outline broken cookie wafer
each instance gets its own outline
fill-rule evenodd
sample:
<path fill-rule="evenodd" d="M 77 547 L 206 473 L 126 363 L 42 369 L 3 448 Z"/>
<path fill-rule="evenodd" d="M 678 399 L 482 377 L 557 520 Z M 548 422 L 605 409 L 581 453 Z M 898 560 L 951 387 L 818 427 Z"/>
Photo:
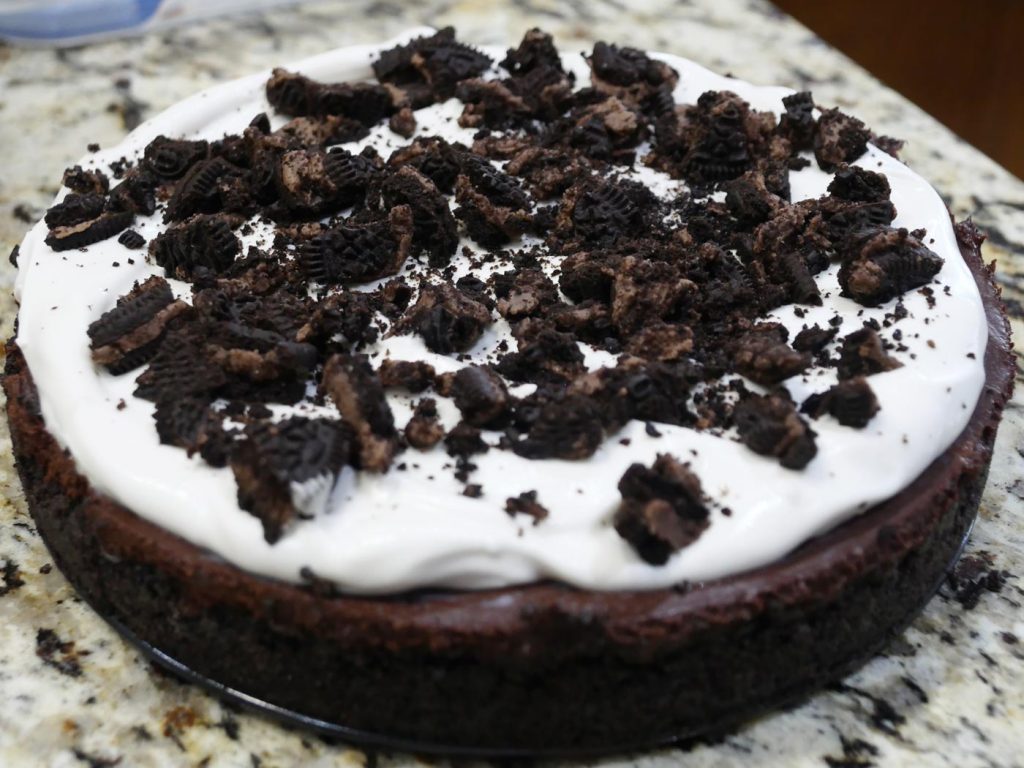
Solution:
<path fill-rule="evenodd" d="M 393 415 L 385 397 L 383 387 L 365 357 L 339 354 L 331 357 L 325 365 L 322 382 L 323 389 L 333 401 L 343 419 L 353 430 L 355 437 L 357 463 L 360 468 L 375 472 L 383 472 L 387 470 L 398 447 Z"/>
<path fill-rule="evenodd" d="M 119 299 L 117 305 L 91 324 L 88 329 L 93 361 L 105 367 L 115 375 L 127 372 L 147 362 L 156 352 L 157 347 L 169 324 L 176 318 L 187 314 L 192 310 L 184 301 L 175 300 L 167 280 L 154 276 L 135 286 L 128 294 Z"/>
<path fill-rule="evenodd" d="M 623 499 L 614 517 L 614 525 L 617 532 L 634 547 L 640 557 L 649 563 L 657 565 L 666 562 L 671 555 L 696 540 L 708 525 L 708 510 L 704 503 L 700 480 L 687 466 L 669 454 L 659 454 L 650 468 L 637 463 L 630 466 L 619 481 L 618 487 Z"/>
<path fill-rule="evenodd" d="M 350 433 L 342 422 L 294 416 L 280 422 L 258 424 L 246 429 L 242 439 L 232 452 L 230 465 L 237 481 L 239 506 L 259 519 L 267 542 L 274 543 L 282 536 L 288 523 L 298 516 L 316 514 L 323 505 L 339 471 L 349 461 Z"/>

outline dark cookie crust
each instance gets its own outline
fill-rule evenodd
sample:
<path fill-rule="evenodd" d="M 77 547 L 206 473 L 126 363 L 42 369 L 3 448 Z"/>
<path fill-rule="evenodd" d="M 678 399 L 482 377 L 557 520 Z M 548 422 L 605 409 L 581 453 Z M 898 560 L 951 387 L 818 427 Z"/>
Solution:
<path fill-rule="evenodd" d="M 93 490 L 43 426 L 33 383 L 15 341 L 9 342 L 4 385 L 17 465 L 32 514 L 58 565 L 97 610 L 200 674 L 267 702 L 366 732 L 367 742 L 416 747 L 420 751 L 500 753 L 593 753 L 654 745 L 697 733 L 720 732 L 755 713 L 797 698 L 861 665 L 922 608 L 956 555 L 973 521 L 987 475 L 998 422 L 1014 385 L 1008 326 L 995 283 L 981 260 L 976 230 L 958 226 L 962 251 L 974 273 L 987 308 L 990 336 L 985 358 L 987 381 L 970 423 L 956 442 L 906 490 L 771 565 L 716 581 L 648 592 L 589 592 L 549 582 L 481 592 L 424 591 L 378 598 L 352 597 L 273 581 L 241 571 L 143 519 Z"/>

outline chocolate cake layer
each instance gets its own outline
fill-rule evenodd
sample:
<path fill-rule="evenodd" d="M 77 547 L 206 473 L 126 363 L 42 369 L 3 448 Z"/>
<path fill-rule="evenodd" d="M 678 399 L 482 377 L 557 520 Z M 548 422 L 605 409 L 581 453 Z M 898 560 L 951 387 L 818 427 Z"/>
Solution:
<path fill-rule="evenodd" d="M 959 225 L 956 233 L 985 303 L 989 325 L 985 388 L 967 427 L 951 447 L 902 493 L 806 544 L 773 565 L 719 580 L 645 592 L 589 592 L 549 583 L 474 592 L 430 591 L 374 599 L 333 594 L 329 585 L 293 586 L 243 572 L 144 520 L 92 489 L 44 427 L 30 375 L 14 341 L 9 342 L 4 385 L 17 465 L 33 517 L 60 568 L 98 611 L 201 675 L 272 704 L 365 732 L 367 743 L 387 743 L 430 751 L 498 754 L 591 753 L 648 746 L 699 733 L 720 732 L 755 713 L 799 697 L 857 667 L 909 621 L 933 593 L 970 530 L 984 486 L 1000 415 L 1012 391 L 1014 368 L 1007 322 L 992 275 L 980 260 L 980 238 L 971 225 Z"/>

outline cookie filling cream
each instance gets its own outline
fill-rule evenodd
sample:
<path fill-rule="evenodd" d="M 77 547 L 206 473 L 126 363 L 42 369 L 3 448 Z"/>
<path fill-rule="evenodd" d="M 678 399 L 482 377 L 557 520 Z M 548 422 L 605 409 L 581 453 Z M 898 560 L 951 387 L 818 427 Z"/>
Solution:
<path fill-rule="evenodd" d="M 816 535 L 902 490 L 948 447 L 967 423 L 984 383 L 985 315 L 973 277 L 961 258 L 945 205 L 926 181 L 872 145 L 856 164 L 887 175 L 898 216 L 892 226 L 927 230 L 924 242 L 945 261 L 932 286 L 934 297 L 914 290 L 902 298 L 908 315 L 899 324 L 905 349 L 892 354 L 905 365 L 870 377 L 881 408 L 865 429 L 849 429 L 827 415 L 813 422 L 819 453 L 802 471 L 790 471 L 726 436 L 670 425 L 650 429 L 633 420 L 585 460 L 530 460 L 496 449 L 472 458 L 482 495 L 469 498 L 451 472 L 452 459 L 441 446 L 400 456 L 406 468 L 375 475 L 346 468 L 332 488 L 317 478 L 291 486 L 292 499 L 304 516 L 275 544 L 266 543 L 259 520 L 239 507 L 231 469 L 213 467 L 159 441 L 153 426 L 153 405 L 132 395 L 139 372 L 114 377 L 92 363 L 86 328 L 137 282 L 164 270 L 113 239 L 58 254 L 45 245 L 46 226 L 40 221 L 21 245 L 16 293 L 20 302 L 18 341 L 36 383 L 44 422 L 94 487 L 149 520 L 251 572 L 295 582 L 304 568 L 352 593 L 386 593 L 431 586 L 477 589 L 551 579 L 590 589 L 649 589 L 725 576 L 771 562 Z M 699 538 L 660 566 L 644 562 L 610 523 L 620 500 L 617 483 L 631 463 L 650 464 L 660 452 L 686 459 L 712 503 L 711 522 Z M 272 113 L 264 94 L 267 72 L 198 93 L 136 129 L 120 146 L 86 157 L 83 168 L 103 168 L 122 157 L 135 158 L 155 136 L 214 139 L 241 131 L 258 112 Z M 815 277 L 825 302 L 819 307 L 784 306 L 765 318 L 783 323 L 791 332 L 840 316 L 848 333 L 873 317 L 881 323 L 894 302 L 869 309 L 840 296 L 836 264 Z M 692 104 L 706 90 L 731 90 L 759 110 L 780 113 L 789 89 L 756 86 L 719 76 L 677 56 L 662 56 L 680 74 L 675 101 Z M 507 323 L 499 318 L 461 361 L 428 351 L 419 335 L 385 336 L 368 351 L 373 359 L 424 360 L 443 373 L 483 359 L 504 341 L 514 346 Z M 326 82 L 368 79 L 378 52 L 426 31 L 412 30 L 390 44 L 346 48 L 297 63 L 289 69 Z M 473 132 L 457 126 L 461 105 L 454 100 L 417 110 L 417 134 L 471 143 Z M 814 166 L 789 173 L 793 202 L 824 194 L 831 176 Z M 797 403 L 835 382 L 834 373 L 816 371 L 784 381 Z M 532 490 L 550 514 L 541 522 L 505 511 L 506 500 Z M 639 164 L 628 174 L 664 196 L 683 188 L 679 182 Z M 372 144 L 385 156 L 408 141 L 381 125 L 358 145 Z M 411 416 L 413 397 L 388 393 L 398 426 Z M 304 404 L 272 407 L 276 413 L 337 414 L 333 407 Z M 591 369 L 614 362 L 608 353 L 584 347 L 585 363 Z M 452 401 L 438 397 L 439 414 L 447 428 L 459 421 Z M 566 55 L 563 63 L 584 83 L 590 76 L 579 55 Z M 163 228 L 158 214 L 134 226 L 150 240 Z M 460 248 L 454 260 L 455 278 L 474 272 Z M 257 243 L 269 233 L 255 225 L 244 243 Z M 189 298 L 189 285 L 170 281 L 178 295 Z M 497 443 L 497 434 L 484 432 L 486 441 Z"/>

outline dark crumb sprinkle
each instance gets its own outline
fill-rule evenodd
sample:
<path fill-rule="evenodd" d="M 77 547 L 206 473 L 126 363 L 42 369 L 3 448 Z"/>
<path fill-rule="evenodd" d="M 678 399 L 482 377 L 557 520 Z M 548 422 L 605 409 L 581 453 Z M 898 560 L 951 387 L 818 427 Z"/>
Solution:
<path fill-rule="evenodd" d="M 130 249 L 140 249 L 145 245 L 146 241 L 144 237 L 135 230 L 130 229 L 124 231 L 118 238 L 119 243 Z"/>
<path fill-rule="evenodd" d="M 480 498 L 483 494 L 483 487 L 479 484 L 467 484 L 462 491 L 463 495 L 472 498 Z"/>
<path fill-rule="evenodd" d="M 510 516 L 514 516 L 520 513 L 525 514 L 533 518 L 533 525 L 539 525 L 548 515 L 548 510 L 538 502 L 537 493 L 534 489 L 521 493 L 515 497 L 509 497 L 506 501 L 505 510 Z"/>
<path fill-rule="evenodd" d="M 535 30 L 503 60 L 504 78 L 483 80 L 494 63 L 446 29 L 383 52 L 373 67 L 377 82 L 324 83 L 276 69 L 265 85 L 273 114 L 256 115 L 245 132 L 211 142 L 157 137 L 138 158 L 121 158 L 110 165 L 113 177 L 76 167 L 64 172 L 69 193 L 46 212 L 47 241 L 54 250 L 74 251 L 115 236 L 125 248 L 142 250 L 164 273 L 134 286 L 88 329 L 94 361 L 116 375 L 137 375 L 136 396 L 153 401 L 159 439 L 234 473 L 242 506 L 261 520 L 267 540 L 275 543 L 308 514 L 294 508 L 288 484 L 350 468 L 366 472 L 406 471 L 403 453 L 444 449 L 466 496 L 479 497 L 471 456 L 508 449 L 529 460 L 582 460 L 594 453 L 632 421 L 642 421 L 647 436 L 660 438 L 660 424 L 738 436 L 746 447 L 799 471 L 816 455 L 815 433 L 784 394 L 786 381 L 836 370 L 841 383 L 803 407 L 814 419 L 829 414 L 851 429 L 863 427 L 879 408 L 866 378 L 901 364 L 875 320 L 838 339 L 839 315 L 794 335 L 765 317 L 786 305 L 801 319 L 823 303 L 815 276 L 837 262 L 842 293 L 868 308 L 896 298 L 886 329 L 907 315 L 898 297 L 917 288 L 934 304 L 931 282 L 942 262 L 925 244 L 927 232 L 897 229 L 886 177 L 855 165 L 871 139 L 895 147 L 851 116 L 817 104 L 809 92 L 787 96 L 780 121 L 727 91 L 704 93 L 693 106 L 673 103 L 677 71 L 640 51 L 599 42 L 585 59 L 592 73 L 587 84 L 565 72 L 551 38 Z M 629 468 L 616 527 L 645 560 L 662 561 L 700 535 L 708 517 L 697 477 L 675 458 L 661 457 L 650 467 Z M 463 104 L 457 123 L 476 132 L 469 146 L 422 134 L 415 111 L 454 98 Z M 822 198 L 791 203 L 788 175 L 811 155 L 835 176 Z M 382 358 L 370 349 L 384 337 L 412 335 L 452 363 L 440 366 Z M 666 202 L 621 173 L 642 162 L 688 185 L 693 195 Z M 274 420 L 275 406 L 334 404 L 341 418 Z M 354 153 L 351 144 L 383 124 L 408 141 Z M 507 500 L 506 509 L 542 520 L 548 513 L 531 490 Z M 407 423 L 396 425 L 391 403 L 409 393 L 419 394 Z M 512 333 L 484 360 L 473 349 L 502 326 Z M 581 343 L 614 360 L 603 369 L 588 371 Z M 463 233 L 474 243 L 460 254 L 474 269 L 460 279 L 454 261 Z M 273 235 L 245 249 L 255 220 L 273 226 Z M 440 419 L 453 404 L 462 420 L 448 431 Z M 189 284 L 191 300 L 177 299 L 170 279 Z M 147 221 L 157 214 L 168 225 L 157 235 Z M 744 380 L 771 391 L 754 395 Z M 276 131 L 270 118 L 291 118 Z"/>

